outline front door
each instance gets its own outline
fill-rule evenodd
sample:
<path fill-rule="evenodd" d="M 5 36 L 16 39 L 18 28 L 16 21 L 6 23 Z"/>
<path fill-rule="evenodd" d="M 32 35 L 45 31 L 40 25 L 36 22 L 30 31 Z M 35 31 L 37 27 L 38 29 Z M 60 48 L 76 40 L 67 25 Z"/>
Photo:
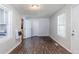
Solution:
<path fill-rule="evenodd" d="M 72 17 L 71 15 L 72 23 L 72 37 L 71 44 L 72 52 L 75 53 L 79 53 L 79 5 L 75 5 L 77 6 L 72 7 L 72 12 L 71 13 Z"/>

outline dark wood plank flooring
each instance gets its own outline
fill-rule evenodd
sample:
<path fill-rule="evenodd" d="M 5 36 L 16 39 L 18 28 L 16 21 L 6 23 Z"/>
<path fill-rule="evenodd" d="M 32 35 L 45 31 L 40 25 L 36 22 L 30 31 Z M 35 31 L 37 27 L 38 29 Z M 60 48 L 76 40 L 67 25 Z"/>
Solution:
<path fill-rule="evenodd" d="M 16 54 L 70 54 L 70 52 L 69 52 L 61 46 L 59 45 L 60 44 L 56 45 L 57 43 L 49 37 L 30 37 L 32 38 L 25 39 L 23 43 L 23 48 Z"/>

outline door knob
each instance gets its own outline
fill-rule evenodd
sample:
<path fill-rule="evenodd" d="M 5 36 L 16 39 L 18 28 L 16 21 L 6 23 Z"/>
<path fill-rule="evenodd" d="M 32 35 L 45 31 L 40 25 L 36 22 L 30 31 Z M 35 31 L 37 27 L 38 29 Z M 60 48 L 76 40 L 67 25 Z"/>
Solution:
<path fill-rule="evenodd" d="M 72 33 L 72 36 L 76 35 Z"/>
<path fill-rule="evenodd" d="M 76 32 L 74 30 L 71 32 Z"/>

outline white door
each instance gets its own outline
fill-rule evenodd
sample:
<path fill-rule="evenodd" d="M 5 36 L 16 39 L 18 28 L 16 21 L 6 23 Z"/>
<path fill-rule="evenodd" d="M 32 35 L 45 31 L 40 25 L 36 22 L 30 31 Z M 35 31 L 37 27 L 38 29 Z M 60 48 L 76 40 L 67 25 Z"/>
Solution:
<path fill-rule="evenodd" d="M 32 25 L 31 23 L 32 27 L 32 36 L 38 36 L 39 34 L 39 22 L 36 18 L 36 20 L 32 20 Z"/>
<path fill-rule="evenodd" d="M 24 23 L 24 37 L 27 38 L 31 37 L 31 20 L 26 20 L 25 18 Z"/>
<path fill-rule="evenodd" d="M 72 18 L 71 16 L 72 22 L 72 40 L 71 44 L 72 52 L 75 53 L 79 53 L 79 5 L 72 7 L 72 14 L 71 12 Z"/>

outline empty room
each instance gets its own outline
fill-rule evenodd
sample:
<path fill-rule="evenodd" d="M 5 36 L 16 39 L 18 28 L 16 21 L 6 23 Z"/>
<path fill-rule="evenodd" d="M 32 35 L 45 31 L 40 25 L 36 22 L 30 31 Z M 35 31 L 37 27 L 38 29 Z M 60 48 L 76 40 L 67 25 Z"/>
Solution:
<path fill-rule="evenodd" d="M 0 54 L 78 54 L 79 52 L 79 45 L 78 47 L 79 43 L 79 4 L 0 4 Z"/>

